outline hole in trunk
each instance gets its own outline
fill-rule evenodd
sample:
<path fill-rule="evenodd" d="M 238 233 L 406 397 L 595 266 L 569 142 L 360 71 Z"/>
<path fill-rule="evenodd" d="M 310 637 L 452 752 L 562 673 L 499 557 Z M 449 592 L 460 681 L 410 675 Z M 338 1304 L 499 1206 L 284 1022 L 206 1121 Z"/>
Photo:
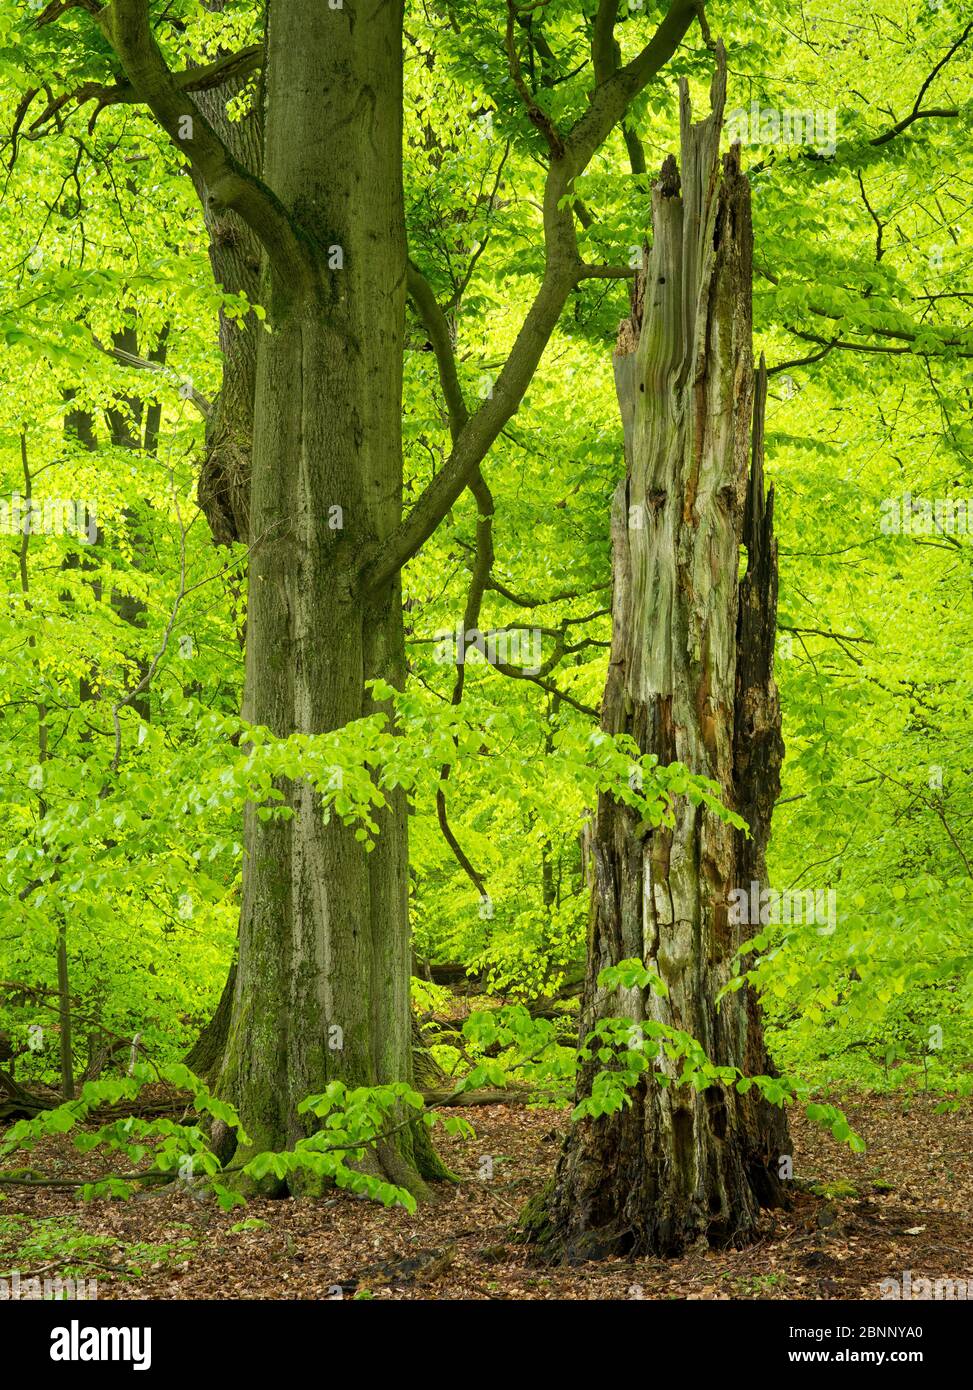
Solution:
<path fill-rule="evenodd" d="M 711 1087 L 704 1092 L 710 1128 L 715 1137 L 721 1140 L 726 1137 L 728 1126 L 728 1119 L 724 1095 L 719 1087 Z"/>
<path fill-rule="evenodd" d="M 672 1116 L 674 1160 L 674 1164 L 681 1190 L 684 1195 L 692 1191 L 694 1183 L 694 1168 L 693 1120 L 691 1112 L 684 1108 L 675 1110 Z"/>

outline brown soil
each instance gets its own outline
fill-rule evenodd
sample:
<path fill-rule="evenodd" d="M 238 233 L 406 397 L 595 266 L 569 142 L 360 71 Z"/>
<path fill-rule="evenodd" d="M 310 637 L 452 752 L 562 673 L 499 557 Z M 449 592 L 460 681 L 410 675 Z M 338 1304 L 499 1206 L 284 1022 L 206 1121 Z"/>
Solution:
<path fill-rule="evenodd" d="M 880 1280 L 911 1270 L 913 1278 L 973 1278 L 972 1172 L 973 1118 L 968 1111 L 936 1116 L 931 1098 L 871 1097 L 844 1101 L 847 1118 L 868 1142 L 868 1152 L 856 1156 L 798 1116 L 793 1117 L 794 1209 L 768 1215 L 759 1242 L 737 1252 L 696 1248 L 678 1260 L 617 1260 L 571 1268 L 534 1268 L 516 1238 L 518 1214 L 553 1171 L 567 1114 L 493 1105 L 469 1113 L 477 1131 L 475 1140 L 445 1139 L 437 1130 L 437 1141 L 460 1182 L 413 1216 L 338 1193 L 319 1199 L 257 1200 L 227 1215 L 182 1187 L 143 1194 L 133 1200 L 80 1202 L 68 1191 L 4 1187 L 0 1205 L 0 1275 L 19 1267 L 22 1278 L 63 1273 L 64 1260 L 38 1250 L 25 1262 L 22 1238 L 41 1218 L 68 1218 L 74 1232 L 104 1237 L 110 1242 L 81 1253 L 75 1269 L 98 1280 L 99 1299 L 322 1299 L 353 1296 L 400 1299 L 877 1299 Z M 30 1161 L 46 1173 L 96 1171 L 101 1160 L 80 1157 L 66 1139 L 51 1142 Z M 231 1230 L 240 1223 L 257 1220 L 259 1229 Z M 163 1249 L 135 1250 L 137 1242 Z"/>

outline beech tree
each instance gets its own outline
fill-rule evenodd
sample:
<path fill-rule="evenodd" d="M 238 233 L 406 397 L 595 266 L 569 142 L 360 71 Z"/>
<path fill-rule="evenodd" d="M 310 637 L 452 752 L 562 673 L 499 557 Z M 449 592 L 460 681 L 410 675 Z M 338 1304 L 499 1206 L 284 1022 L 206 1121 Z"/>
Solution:
<path fill-rule="evenodd" d="M 369 11 L 280 0 L 268 7 L 262 49 L 231 53 L 202 70 L 170 66 L 147 0 L 49 5 L 38 20 L 42 27 L 75 7 L 87 11 L 123 69 L 125 90 L 102 92 L 99 99 L 144 104 L 189 163 L 210 219 L 233 212 L 259 242 L 268 332 L 257 334 L 249 506 L 249 578 L 244 715 L 280 738 L 335 730 L 376 709 L 369 681 L 401 688 L 405 670 L 400 575 L 477 473 L 497 435 L 518 408 L 568 296 L 582 279 L 606 272 L 584 264 L 578 251 L 571 187 L 637 94 L 663 68 L 696 18 L 696 4 L 674 0 L 648 45 L 621 67 L 613 38 L 616 0 L 602 2 L 593 28 L 593 83 L 585 112 L 562 132 L 535 101 L 521 73 L 513 6 L 507 16 L 509 73 L 546 145 L 544 276 L 509 357 L 477 410 L 467 413 L 441 318 L 418 266 L 408 267 L 402 192 L 402 7 L 386 2 Z M 254 803 L 247 810 L 239 955 L 224 1047 L 215 1075 L 218 1091 L 237 1106 L 254 1144 L 264 1149 L 293 1141 L 306 1131 L 296 1106 L 333 1076 L 358 1086 L 409 1079 L 411 1072 L 406 804 L 403 792 L 391 795 L 371 854 L 338 819 L 324 820 L 315 789 L 298 777 L 279 788 L 294 817 L 261 817 Z M 401 398 L 405 305 L 409 283 L 437 355 L 454 431 L 453 452 L 406 515 L 402 515 Z M 250 168 L 193 97 L 259 62 L 261 69 L 262 157 Z M 415 1188 L 441 1167 L 406 1127 L 380 1153 L 388 1175 Z"/>
<path fill-rule="evenodd" d="M 0 239 L 3 243 L 0 546 L 0 745 L 6 807 L 0 901 L 0 1119 L 26 1120 L 7 1140 L 24 1148 L 62 1131 L 129 1160 L 130 1173 L 52 1173 L 54 1182 L 115 1198 L 178 1174 L 232 1206 L 242 1185 L 333 1184 L 409 1210 L 441 1168 L 426 1126 L 464 1127 L 454 1106 L 516 1093 L 575 1110 L 555 1181 L 527 1222 L 544 1253 L 560 1261 L 747 1241 L 792 1174 L 783 1102 L 860 1151 L 833 1088 L 929 1088 L 950 1108 L 970 1089 L 969 774 L 961 755 L 969 722 L 969 313 L 968 129 L 973 27 L 957 1 L 852 0 L 844 17 L 670 4 L 447 0 L 360 15 L 348 0 L 252 7 L 242 0 L 19 4 L 0 8 Z M 798 913 L 764 916 L 767 879 Z M 5 1189 L 47 1182 L 21 1167 L 0 1174 Z M 691 126 L 711 84 L 713 115 Z"/>

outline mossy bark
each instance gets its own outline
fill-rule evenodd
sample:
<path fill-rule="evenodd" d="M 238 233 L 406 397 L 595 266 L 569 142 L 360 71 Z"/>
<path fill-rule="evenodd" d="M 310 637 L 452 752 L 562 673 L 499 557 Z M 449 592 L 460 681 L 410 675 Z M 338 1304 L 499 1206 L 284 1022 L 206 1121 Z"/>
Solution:
<path fill-rule="evenodd" d="M 243 292 L 266 308 L 268 333 L 251 315 L 242 326 L 220 318 L 223 381 L 208 424 L 198 493 L 216 542 L 250 544 L 244 716 L 280 735 L 331 731 L 373 710 L 365 683 L 374 676 L 401 687 L 406 672 L 398 579 L 366 594 L 358 576 L 363 553 L 380 546 L 401 519 L 401 378 L 406 260 L 401 167 L 402 5 L 382 5 L 369 14 L 280 0 L 270 8 L 259 95 L 244 121 L 229 121 L 224 106 L 246 78 L 198 94 L 198 108 L 236 166 L 259 178 L 297 236 L 297 254 L 285 259 L 265 252 L 258 223 L 225 196 L 226 162 L 193 158 L 192 177 L 204 209 L 214 276 L 229 292 Z M 337 1076 L 353 1086 L 412 1079 L 406 806 L 401 792 L 388 798 L 376 849 L 368 855 L 339 822 L 324 823 L 318 798 L 300 781 L 280 787 L 295 816 L 291 822 L 262 821 L 253 806 L 247 813 L 239 952 L 216 1012 L 186 1060 L 238 1108 L 256 1148 L 284 1148 L 307 1131 L 297 1105 Z M 419 1191 L 422 1178 L 447 1175 L 421 1125 L 383 1147 L 372 1166 Z M 113 29 L 134 77 L 161 90 L 145 41 L 131 28 Z M 164 95 L 149 102 L 166 123 Z M 221 1153 L 231 1153 L 232 1136 L 219 1134 Z"/>
<path fill-rule="evenodd" d="M 257 333 L 249 516 L 250 555 L 244 717 L 280 736 L 336 730 L 374 709 L 365 684 L 375 676 L 401 687 L 406 673 L 399 580 L 366 595 L 359 580 L 360 556 L 391 533 L 401 516 L 401 382 L 406 258 L 401 169 L 401 7 L 393 2 L 365 13 L 279 0 L 268 12 L 262 176 L 298 231 L 308 275 L 295 279 L 268 259 L 261 293 L 271 331 Z M 336 1077 L 357 1086 L 412 1078 L 406 808 L 402 793 L 389 796 L 375 850 L 368 854 L 336 817 L 325 823 L 319 798 L 303 780 L 280 786 L 294 819 L 262 820 L 253 805 L 247 813 L 239 956 L 216 1089 L 236 1104 L 256 1148 L 292 1145 L 308 1128 L 298 1103 Z M 377 1163 L 390 1178 L 421 1190 L 421 1171 L 441 1175 L 426 1136 L 407 1129 L 380 1151 Z"/>

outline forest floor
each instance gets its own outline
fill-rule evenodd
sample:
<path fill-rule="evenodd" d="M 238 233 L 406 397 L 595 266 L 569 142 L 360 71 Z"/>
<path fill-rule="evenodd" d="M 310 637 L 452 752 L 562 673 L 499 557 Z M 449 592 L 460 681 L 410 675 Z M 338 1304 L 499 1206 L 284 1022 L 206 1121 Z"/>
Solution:
<path fill-rule="evenodd" d="M 255 1200 L 229 1214 L 180 1186 L 122 1201 L 79 1202 L 70 1191 L 6 1188 L 0 1199 L 0 1276 L 18 1268 L 21 1278 L 63 1276 L 66 1265 L 98 1283 L 98 1299 L 321 1299 L 345 1297 L 407 1299 L 877 1299 L 881 1280 L 892 1277 L 973 1279 L 973 1117 L 968 1110 L 937 1116 L 934 1099 L 921 1095 L 844 1098 L 845 1114 L 868 1143 L 867 1153 L 855 1155 L 797 1115 L 791 1119 L 795 1184 L 793 1209 L 767 1215 L 758 1243 L 736 1252 L 695 1248 L 678 1260 L 616 1260 L 574 1267 L 534 1268 L 516 1237 L 518 1214 L 552 1173 L 567 1122 L 567 1112 L 494 1106 L 466 1112 L 477 1129 L 474 1140 L 437 1138 L 447 1162 L 461 1180 L 413 1216 L 340 1193 L 317 1199 Z M 30 1162 L 50 1175 L 84 1172 L 99 1160 L 81 1156 L 60 1136 L 35 1151 Z"/>

